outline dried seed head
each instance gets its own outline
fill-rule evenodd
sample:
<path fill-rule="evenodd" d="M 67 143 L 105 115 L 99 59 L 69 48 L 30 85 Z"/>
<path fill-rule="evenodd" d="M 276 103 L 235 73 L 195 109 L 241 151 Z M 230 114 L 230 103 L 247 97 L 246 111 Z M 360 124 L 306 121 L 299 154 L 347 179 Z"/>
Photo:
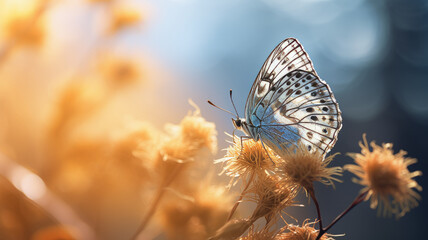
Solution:
<path fill-rule="evenodd" d="M 410 172 L 407 167 L 417 162 L 416 159 L 404 157 L 407 153 L 402 150 L 398 153 L 394 154 L 392 148 L 392 144 L 388 143 L 381 146 L 376 145 L 374 142 L 371 142 L 372 151 L 370 151 L 365 134 L 363 136 L 364 143 L 359 143 L 362 149 L 361 153 L 349 154 L 355 161 L 356 165 L 346 165 L 345 169 L 355 174 L 360 179 L 354 179 L 354 182 L 365 186 L 361 191 L 369 191 L 365 200 L 371 199 L 370 207 L 374 209 L 379 206 L 379 212 L 383 206 L 383 211 L 384 215 L 395 214 L 397 218 L 402 216 L 412 208 L 416 207 L 418 204 L 417 200 L 421 199 L 420 195 L 415 190 L 422 191 L 422 187 L 412 178 L 422 175 L 421 171 Z"/>
<path fill-rule="evenodd" d="M 252 196 L 251 200 L 257 203 L 257 207 L 252 216 L 252 218 L 254 221 L 261 217 L 265 217 L 269 221 L 274 218 L 280 214 L 282 210 L 286 208 L 295 204 L 294 198 L 295 198 L 298 192 L 297 186 L 291 182 L 287 182 L 282 179 L 278 176 L 267 176 L 263 177 L 259 177 L 254 181 L 252 189 L 249 190 Z"/>
<path fill-rule="evenodd" d="M 163 144 L 162 151 L 163 157 L 171 160 L 182 161 L 189 161 L 203 148 L 208 148 L 213 153 L 215 153 L 217 148 L 217 140 L 216 136 L 217 134 L 214 123 L 208 122 L 202 117 L 201 118 L 199 109 L 195 104 L 196 111 L 190 114 L 183 119 L 179 125 L 168 125 L 167 130 L 171 137 Z"/>
<path fill-rule="evenodd" d="M 250 175 L 262 176 L 268 174 L 273 171 L 273 167 L 272 161 L 278 161 L 278 157 L 272 150 L 268 148 L 264 148 L 260 141 L 257 142 L 252 139 L 243 141 L 241 146 L 241 141 L 238 137 L 234 137 L 234 143 L 227 149 L 227 153 L 225 157 L 221 159 L 215 161 L 215 163 L 224 163 L 224 172 L 228 175 L 232 177 L 242 177 L 240 178 L 245 179 Z"/>
<path fill-rule="evenodd" d="M 275 238 L 275 240 L 316 240 L 317 236 L 318 236 L 319 230 L 318 230 L 314 228 L 315 222 L 309 222 L 308 223 L 309 219 L 307 219 L 303 222 L 302 226 L 290 225 L 286 226 L 285 229 L 289 231 L 286 233 L 278 234 Z M 330 237 L 333 236 L 329 234 L 325 234 L 319 239 L 322 240 L 334 240 L 334 239 Z"/>
<path fill-rule="evenodd" d="M 313 153 L 308 151 L 308 150 L 303 144 L 299 144 L 299 146 L 293 148 L 282 156 L 282 162 L 278 166 L 278 171 L 283 174 L 283 178 L 307 189 L 312 186 L 313 182 L 318 181 L 327 185 L 334 185 L 333 181 L 341 181 L 335 176 L 341 176 L 342 169 L 339 167 L 333 167 L 329 168 L 327 167 L 337 154 L 332 155 L 324 159 L 321 153 L 317 151 Z"/>

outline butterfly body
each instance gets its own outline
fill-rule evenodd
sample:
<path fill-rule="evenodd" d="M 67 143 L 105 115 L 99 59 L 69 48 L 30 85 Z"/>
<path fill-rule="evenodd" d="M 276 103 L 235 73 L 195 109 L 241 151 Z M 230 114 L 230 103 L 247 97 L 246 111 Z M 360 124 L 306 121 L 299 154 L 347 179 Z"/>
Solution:
<path fill-rule="evenodd" d="M 337 103 L 328 85 L 317 75 L 307 54 L 297 40 L 293 38 L 288 38 L 279 44 L 273 51 L 263 65 L 252 87 L 245 106 L 245 118 L 233 120 L 235 127 L 245 133 L 248 138 L 252 138 L 256 141 L 260 140 L 281 156 L 290 146 L 302 143 L 311 151 L 321 151 L 325 155 L 334 145 L 342 125 L 341 114 Z"/>

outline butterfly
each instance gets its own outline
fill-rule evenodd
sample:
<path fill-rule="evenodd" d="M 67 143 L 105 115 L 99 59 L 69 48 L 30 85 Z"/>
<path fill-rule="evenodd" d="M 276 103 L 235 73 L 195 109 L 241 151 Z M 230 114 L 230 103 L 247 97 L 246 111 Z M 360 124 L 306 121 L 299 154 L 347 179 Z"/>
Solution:
<path fill-rule="evenodd" d="M 240 118 L 232 101 L 236 114 L 236 119 L 232 118 L 232 122 L 237 130 L 243 131 L 246 135 L 240 138 L 251 138 L 257 141 L 259 140 L 280 155 L 292 146 L 301 143 L 311 152 L 320 151 L 324 157 L 336 143 L 338 134 L 342 126 L 341 112 L 332 91 L 326 82 L 320 79 L 313 66 L 312 62 L 300 43 L 294 38 L 287 38 L 276 47 L 265 61 L 252 86 L 245 105 L 245 118 Z M 232 100 L 232 90 L 230 96 Z"/>

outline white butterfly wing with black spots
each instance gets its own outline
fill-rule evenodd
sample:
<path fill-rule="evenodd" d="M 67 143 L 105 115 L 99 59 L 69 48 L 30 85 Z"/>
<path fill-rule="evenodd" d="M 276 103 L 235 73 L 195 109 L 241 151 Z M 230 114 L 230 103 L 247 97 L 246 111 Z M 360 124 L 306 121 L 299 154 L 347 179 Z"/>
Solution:
<path fill-rule="evenodd" d="M 261 140 L 278 153 L 285 150 L 291 145 L 300 141 L 312 151 L 320 150 L 324 155 L 332 148 L 337 140 L 337 136 L 342 124 L 341 113 L 337 103 L 328 85 L 318 77 L 307 54 L 295 39 L 286 39 L 275 48 L 264 64 L 250 92 L 246 106 L 246 120 L 251 126 L 258 127 Z"/>
<path fill-rule="evenodd" d="M 295 70 L 273 85 L 271 97 L 267 101 L 264 111 L 261 117 L 261 130 L 262 140 L 265 138 L 274 143 L 266 143 L 269 145 L 275 144 L 274 148 L 282 148 L 287 146 L 290 138 L 294 138 L 296 143 L 299 140 L 312 151 L 319 150 L 324 154 L 330 151 L 337 140 L 337 135 L 341 128 L 342 124 L 341 113 L 333 94 L 327 84 L 317 76 L 312 73 L 300 70 Z M 279 132 L 279 134 L 275 134 L 274 139 L 270 136 L 272 132 Z M 291 132 L 294 137 L 287 135 L 287 133 L 281 129 Z"/>
<path fill-rule="evenodd" d="M 264 63 L 250 91 L 246 104 L 246 110 L 245 112 L 246 116 L 253 114 L 252 110 L 254 110 L 256 105 L 268 94 L 270 87 L 290 72 L 297 69 L 307 71 L 317 75 L 313 67 L 312 62 L 300 43 L 295 38 L 287 38 L 278 45 L 272 52 Z"/>

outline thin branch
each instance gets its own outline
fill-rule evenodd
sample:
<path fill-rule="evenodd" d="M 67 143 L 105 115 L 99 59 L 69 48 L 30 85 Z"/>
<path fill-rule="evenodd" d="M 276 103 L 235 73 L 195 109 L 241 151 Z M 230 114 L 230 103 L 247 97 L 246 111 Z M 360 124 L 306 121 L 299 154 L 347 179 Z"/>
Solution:
<path fill-rule="evenodd" d="M 314 188 L 312 183 L 311 186 L 306 189 L 309 193 L 316 207 L 318 218 L 319 229 L 323 229 L 322 220 L 319 204 L 315 195 L 315 193 Z"/>
<path fill-rule="evenodd" d="M 163 183 L 161 184 L 160 185 L 150 207 L 149 206 L 149 210 L 143 219 L 141 223 L 134 234 L 131 239 L 134 240 L 143 232 L 156 212 L 157 209 L 166 190 L 166 189 L 173 181 L 176 178 L 183 168 L 183 163 L 177 165 L 172 174 L 169 175 L 169 178 L 164 179 Z"/>
<path fill-rule="evenodd" d="M 369 191 L 365 191 L 365 192 L 360 193 L 348 207 L 329 224 L 326 228 L 322 229 L 320 229 L 320 231 L 316 239 L 319 240 L 322 236 L 324 234 L 332 227 L 343 217 L 351 210 L 357 205 L 362 202 L 363 202 L 368 192 Z"/>
<path fill-rule="evenodd" d="M 143 220 L 134 234 L 131 239 L 135 240 L 145 228 L 147 226 L 155 212 L 156 212 L 158 206 L 165 192 L 165 188 L 161 187 L 159 188 L 158 189 L 156 195 L 149 209 L 149 211 L 145 216 L 143 219 Z"/>

